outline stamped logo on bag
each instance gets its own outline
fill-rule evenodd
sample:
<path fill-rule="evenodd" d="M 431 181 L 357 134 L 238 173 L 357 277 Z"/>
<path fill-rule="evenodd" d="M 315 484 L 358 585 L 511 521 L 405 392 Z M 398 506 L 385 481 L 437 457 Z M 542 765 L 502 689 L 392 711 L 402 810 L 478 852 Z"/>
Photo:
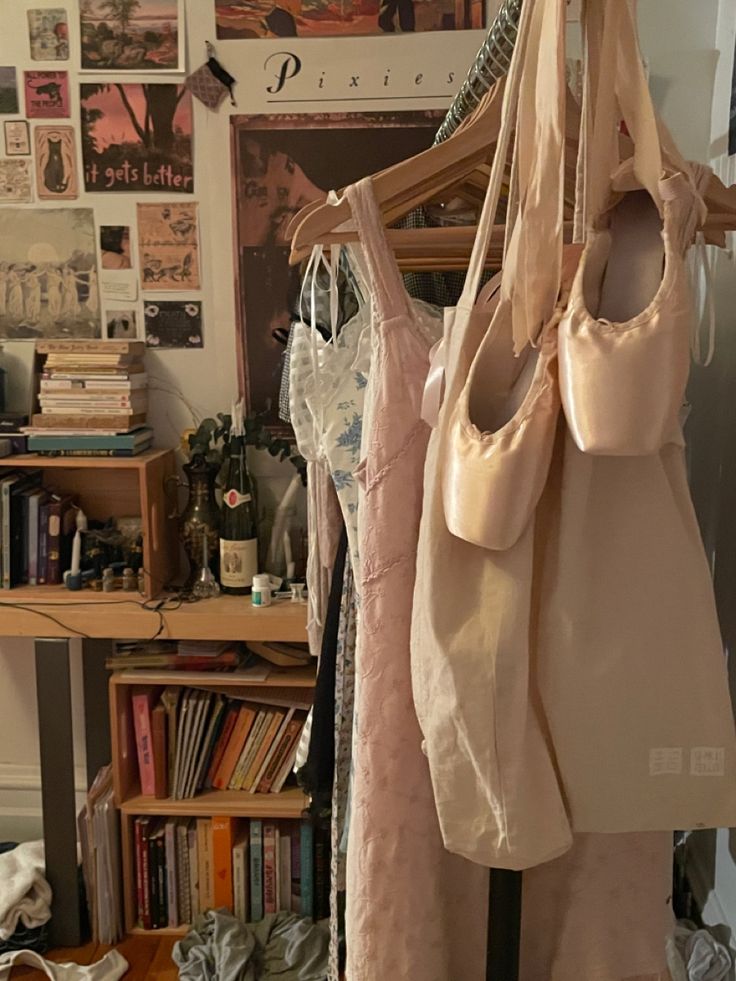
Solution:
<path fill-rule="evenodd" d="M 725 749 L 721 747 L 695 747 L 691 749 L 690 772 L 692 776 L 725 776 Z"/>
<path fill-rule="evenodd" d="M 678 775 L 682 773 L 683 761 L 683 750 L 679 747 L 650 748 L 649 755 L 649 771 L 651 776 L 668 775 Z"/>

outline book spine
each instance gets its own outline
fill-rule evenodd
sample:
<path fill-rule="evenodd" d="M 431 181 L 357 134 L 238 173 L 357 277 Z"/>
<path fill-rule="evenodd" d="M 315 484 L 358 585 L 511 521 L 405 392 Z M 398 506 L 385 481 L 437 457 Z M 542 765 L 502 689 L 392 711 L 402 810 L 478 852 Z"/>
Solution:
<path fill-rule="evenodd" d="M 212 840 L 214 892 L 213 907 L 217 909 L 226 908 L 232 913 L 234 908 L 232 855 L 234 822 L 232 818 L 226 817 L 212 817 Z"/>
<path fill-rule="evenodd" d="M 246 850 L 245 843 L 240 843 L 234 847 L 232 856 L 233 878 L 234 916 L 243 923 L 247 922 L 248 914 L 248 909 L 246 889 L 247 878 L 246 861 Z"/>
<path fill-rule="evenodd" d="M 177 842 L 177 829 L 175 821 L 170 820 L 166 822 L 165 837 L 165 851 L 167 894 L 167 926 L 171 928 L 179 925 L 178 893 Z"/>
<path fill-rule="evenodd" d="M 323 828 L 317 828 L 314 839 L 314 902 L 315 918 L 319 920 L 329 916 L 330 870 L 329 845 L 329 831 Z"/>
<path fill-rule="evenodd" d="M 238 709 L 232 707 L 228 709 L 224 724 L 217 742 L 205 781 L 205 789 L 212 789 L 214 785 L 214 780 L 223 759 L 227 746 L 235 728 L 238 715 Z"/>
<path fill-rule="evenodd" d="M 34 495 L 29 500 L 28 531 L 28 578 L 29 584 L 33 586 L 38 585 L 39 536 L 40 520 L 40 507 L 41 501 L 39 495 Z"/>
<path fill-rule="evenodd" d="M 2 509 L 2 586 L 5 590 L 10 588 L 11 566 L 11 525 L 10 502 L 10 493 L 11 487 L 3 484 L 1 505 Z"/>
<path fill-rule="evenodd" d="M 152 833 L 149 837 L 147 850 L 148 856 L 148 879 L 150 898 L 150 918 L 151 924 L 150 929 L 158 929 L 159 925 L 160 905 L 159 883 L 158 876 L 158 853 L 155 836 Z"/>
<path fill-rule="evenodd" d="M 250 823 L 250 889 L 251 911 L 251 922 L 256 922 L 263 919 L 264 914 L 263 895 L 263 825 L 261 819 L 252 819 Z"/>
<path fill-rule="evenodd" d="M 132 699 L 134 723 L 141 789 L 141 795 L 146 796 L 155 796 L 155 770 L 153 754 L 151 715 L 151 700 L 149 694 L 134 694 Z"/>
<path fill-rule="evenodd" d="M 300 827 L 297 823 L 293 830 L 291 840 L 291 881 L 292 885 L 290 909 L 292 913 L 301 914 L 301 854 Z"/>
<path fill-rule="evenodd" d="M 298 739 L 303 725 L 302 721 L 292 719 L 289 723 L 285 732 L 275 752 L 272 756 L 261 780 L 257 787 L 258 793 L 267 793 L 271 791 L 276 779 L 284 765 L 292 747 Z"/>
<path fill-rule="evenodd" d="M 49 502 L 41 504 L 39 518 L 39 543 L 38 566 L 38 585 L 45 585 L 48 580 L 48 551 L 49 541 L 48 537 L 49 525 Z"/>
<path fill-rule="evenodd" d="M 136 865 L 136 889 L 138 920 L 144 929 L 150 929 L 150 909 L 147 909 L 146 892 L 144 885 L 144 880 L 147 873 L 147 864 L 145 856 L 144 840 L 143 836 L 145 819 L 137 818 L 134 824 L 134 834 Z"/>
<path fill-rule="evenodd" d="M 277 832 L 275 824 L 268 822 L 263 825 L 263 879 L 264 911 L 266 915 L 278 912 L 277 881 L 278 877 L 276 840 Z"/>
<path fill-rule="evenodd" d="M 300 867 L 301 915 L 306 918 L 314 918 L 314 834 L 312 824 L 303 821 L 300 831 Z"/>
<path fill-rule="evenodd" d="M 292 884 L 291 872 L 292 866 L 291 841 L 291 837 L 282 833 L 279 837 L 278 857 L 279 863 L 279 894 L 278 911 L 290 911 L 291 906 Z"/>
<path fill-rule="evenodd" d="M 197 819 L 197 842 L 199 866 L 199 895 L 200 911 L 203 912 L 213 907 L 212 857 L 211 852 L 211 819 Z"/>
<path fill-rule="evenodd" d="M 154 796 L 158 799 L 165 799 L 167 795 L 167 754 L 166 711 L 163 705 L 158 704 L 151 713 L 151 741 L 153 760 L 154 782 Z"/>
<path fill-rule="evenodd" d="M 152 929 L 152 904 L 150 862 L 150 840 L 149 835 L 150 819 L 141 819 L 141 848 L 140 861 L 143 897 L 141 919 L 143 929 Z"/>
<path fill-rule="evenodd" d="M 62 583 L 60 550 L 61 546 L 61 525 L 63 501 L 54 501 L 49 504 L 48 513 L 47 556 L 47 584 L 52 585 L 58 585 Z M 3 507 L 3 515 L 6 508 Z"/>
<path fill-rule="evenodd" d="M 198 846 L 198 838 L 196 822 L 194 822 L 187 828 L 187 843 L 189 874 L 190 904 L 190 914 L 189 923 L 201 912 L 199 893 L 199 869 Z"/>
<path fill-rule="evenodd" d="M 165 834 L 159 833 L 156 839 L 159 906 L 158 924 L 159 928 L 166 928 L 168 924 L 168 905 L 167 872 L 165 838 Z"/>
<path fill-rule="evenodd" d="M 180 923 L 189 924 L 193 921 L 190 906 L 190 892 L 187 830 L 184 822 L 180 821 L 176 826 L 177 882 L 177 905 Z"/>
<path fill-rule="evenodd" d="M 113 449 L 107 450 L 46 450 L 38 451 L 39 455 L 63 458 L 80 458 L 93 457 L 97 458 L 101 457 L 106 458 L 130 458 L 141 454 L 147 447 L 145 446 L 140 449 L 132 450 L 117 450 Z"/>

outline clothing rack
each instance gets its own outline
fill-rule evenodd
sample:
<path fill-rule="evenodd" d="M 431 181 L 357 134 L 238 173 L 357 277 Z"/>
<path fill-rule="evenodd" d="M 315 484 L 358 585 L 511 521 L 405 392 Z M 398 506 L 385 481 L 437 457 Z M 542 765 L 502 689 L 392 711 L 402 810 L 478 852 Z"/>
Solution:
<path fill-rule="evenodd" d="M 504 0 L 475 59 L 436 136 L 435 144 L 443 142 L 453 134 L 463 120 L 476 108 L 486 91 L 498 80 L 507 75 L 518 32 L 518 28 L 523 0 Z M 522 873 L 508 870 L 491 870 L 489 882 L 488 927 L 486 981 L 519 981 L 522 902 Z"/>

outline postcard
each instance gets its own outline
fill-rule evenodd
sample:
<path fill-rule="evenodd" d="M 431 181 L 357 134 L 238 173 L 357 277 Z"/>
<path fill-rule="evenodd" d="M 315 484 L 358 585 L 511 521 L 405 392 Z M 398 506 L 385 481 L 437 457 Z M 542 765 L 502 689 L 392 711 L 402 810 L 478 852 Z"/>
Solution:
<path fill-rule="evenodd" d="M 69 35 L 66 9 L 34 9 L 28 10 L 28 23 L 31 58 L 35 61 L 67 61 L 69 57 Z"/>
<path fill-rule="evenodd" d="M 30 156 L 31 152 L 30 137 L 30 128 L 29 123 L 25 120 L 6 120 L 4 123 L 5 147 L 6 156 Z"/>
<path fill-rule="evenodd" d="M 0 202 L 4 203 L 11 202 L 27 203 L 33 201 L 30 162 L 29 160 L 0 160 Z"/>
<path fill-rule="evenodd" d="M 186 203 L 138 204 L 138 245 L 141 280 L 144 291 L 163 290 L 183 291 L 200 289 L 199 251 L 198 246 L 198 214 L 196 202 Z"/>
<path fill-rule="evenodd" d="M 134 71 L 139 72 L 181 72 L 185 70 L 184 44 L 184 0 L 116 0 L 87 0 L 81 7 L 80 20 L 81 42 L 81 67 L 83 71 L 108 72 Z"/>
<path fill-rule="evenodd" d="M 67 199 L 72 200 L 78 198 L 79 188 L 76 145 L 74 129 L 70 126 L 39 126 L 34 129 L 36 183 L 39 200 Z"/>
<path fill-rule="evenodd" d="M 170 301 L 158 300 L 154 302 L 146 302 L 144 310 L 145 316 L 145 330 L 147 346 L 155 349 L 172 348 L 199 348 L 203 347 L 202 328 L 202 301 Z"/>
<path fill-rule="evenodd" d="M 68 72 L 64 71 L 48 71 L 33 70 L 24 72 L 25 84 L 26 114 L 29 118 L 37 119 L 58 118 L 68 118 L 70 114 L 70 106 Z"/>

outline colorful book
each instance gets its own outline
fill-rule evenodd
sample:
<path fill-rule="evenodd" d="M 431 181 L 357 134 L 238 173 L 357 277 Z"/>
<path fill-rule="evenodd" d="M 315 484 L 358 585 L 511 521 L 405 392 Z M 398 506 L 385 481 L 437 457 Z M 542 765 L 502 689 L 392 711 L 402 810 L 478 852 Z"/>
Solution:
<path fill-rule="evenodd" d="M 198 876 L 199 904 L 200 913 L 213 908 L 214 902 L 214 887 L 212 853 L 212 820 L 208 818 L 197 818 L 197 825 Z"/>
<path fill-rule="evenodd" d="M 251 706 L 243 705 L 240 709 L 231 739 L 224 752 L 222 760 L 213 780 L 213 786 L 217 789 L 224 789 L 228 787 L 257 715 L 257 711 Z"/>
<path fill-rule="evenodd" d="M 278 846 L 278 830 L 276 824 L 272 822 L 265 822 L 263 826 L 263 897 L 264 911 L 266 915 L 278 912 L 279 905 L 278 898 L 279 865 Z"/>
<path fill-rule="evenodd" d="M 30 436 L 28 440 L 28 452 L 39 452 L 50 450 L 132 450 L 142 444 L 149 444 L 153 437 L 153 430 L 143 427 L 129 433 L 116 436 L 83 435 L 69 436 L 60 436 L 55 434 Z"/>
<path fill-rule="evenodd" d="M 259 785 L 280 743 L 288 724 L 295 710 L 291 708 L 287 710 L 277 710 L 270 728 L 265 736 L 266 750 L 260 760 L 260 764 L 252 777 L 247 777 L 243 787 L 251 793 L 256 793 Z"/>
<path fill-rule="evenodd" d="M 151 690 L 142 692 L 134 692 L 132 699 L 132 705 L 138 764 L 142 795 L 154 797 L 156 789 L 152 726 L 152 708 L 153 696 Z"/>
<path fill-rule="evenodd" d="M 188 856 L 190 903 L 190 915 L 188 919 L 189 924 L 201 911 L 199 887 L 198 831 L 196 819 L 190 819 L 187 824 L 187 848 Z"/>
<path fill-rule="evenodd" d="M 251 819 L 250 824 L 250 841 L 249 845 L 250 859 L 250 898 L 251 922 L 256 922 L 264 918 L 263 889 L 263 822 L 259 819 Z"/>
<path fill-rule="evenodd" d="M 152 821 L 151 817 L 138 817 L 135 822 L 136 878 L 138 914 L 138 918 L 143 929 L 152 930 L 150 878 L 149 857 L 149 832 Z"/>
<path fill-rule="evenodd" d="M 261 772 L 286 713 L 283 709 L 274 709 L 269 714 L 267 724 L 264 729 L 259 745 L 243 780 L 242 789 L 249 792 L 252 785 Z"/>
<path fill-rule="evenodd" d="M 192 920 L 189 856 L 187 832 L 188 821 L 184 819 L 176 822 L 177 878 L 177 903 L 180 923 L 191 924 Z"/>
<path fill-rule="evenodd" d="M 298 745 L 299 739 L 304 723 L 304 716 L 300 713 L 299 717 L 293 717 L 285 719 L 285 727 L 281 736 L 276 743 L 275 749 L 257 786 L 257 792 L 262 793 L 269 793 L 285 764 L 293 746 Z"/>
<path fill-rule="evenodd" d="M 174 818 L 169 818 L 165 825 L 165 863 L 167 906 L 167 924 L 169 928 L 178 926 L 180 921 L 178 902 L 179 897 L 178 886 L 178 878 L 179 872 L 177 858 L 177 824 Z"/>
<path fill-rule="evenodd" d="M 132 450 L 70 450 L 48 451 L 37 451 L 39 455 L 43 456 L 63 458 L 130 458 L 141 455 L 153 446 L 153 441 Z"/>
<path fill-rule="evenodd" d="M 107 358 L 114 356 L 132 356 L 140 359 L 144 356 L 146 348 L 144 341 L 122 339 L 106 341 L 77 339 L 71 340 L 63 339 L 59 340 L 40 340 L 36 342 L 36 353 L 51 357 L 77 355 L 88 357 L 94 357 L 101 355 Z"/>
<path fill-rule="evenodd" d="M 228 787 L 232 790 L 241 790 L 247 773 L 259 748 L 270 718 L 270 711 L 266 709 L 260 709 L 256 718 Z"/>
<path fill-rule="evenodd" d="M 181 688 L 177 686 L 169 686 L 161 693 L 161 703 L 166 714 L 167 768 L 167 792 L 173 794 L 177 741 L 177 713 Z"/>
<path fill-rule="evenodd" d="M 145 414 L 129 414 L 119 411 L 107 413 L 98 411 L 93 414 L 78 413 L 74 414 L 55 414 L 49 415 L 37 413 L 32 416 L 32 429 L 49 430 L 57 429 L 70 430 L 114 430 L 118 432 L 128 432 L 143 425 L 146 420 Z"/>
<path fill-rule="evenodd" d="M 214 778 L 222 762 L 228 744 L 233 734 L 239 714 L 239 707 L 231 704 L 227 706 L 224 718 L 209 765 L 205 780 L 205 788 L 210 789 L 214 786 Z"/>
<path fill-rule="evenodd" d="M 234 916 L 242 922 L 247 922 L 250 908 L 249 895 L 250 876 L 249 849 L 250 832 L 248 826 L 237 835 L 233 846 L 232 857 L 233 878 Z"/>
<path fill-rule="evenodd" d="M 167 764 L 168 760 L 167 750 L 166 710 L 163 704 L 159 703 L 153 709 L 151 714 L 152 744 L 154 767 L 154 796 L 158 799 L 165 799 L 168 795 Z"/>
<path fill-rule="evenodd" d="M 226 707 L 226 700 L 224 696 L 216 694 L 212 701 L 210 712 L 200 749 L 192 784 L 192 795 L 196 794 L 202 787 L 213 752 Z"/>
<path fill-rule="evenodd" d="M 285 755 L 283 764 L 275 779 L 271 789 L 271 793 L 280 793 L 286 781 L 293 771 L 304 721 L 302 721 L 301 727 L 294 735 L 290 746 Z"/>
<path fill-rule="evenodd" d="M 212 817 L 212 828 L 213 878 L 214 883 L 213 896 L 213 905 L 215 909 L 226 908 L 232 913 L 234 909 L 233 867 L 232 860 L 235 826 L 234 818 L 229 817 Z"/>
<path fill-rule="evenodd" d="M 313 826 L 308 822 L 304 821 L 301 825 L 300 832 L 300 870 L 301 915 L 306 918 L 314 918 L 314 835 Z"/>
<path fill-rule="evenodd" d="M 278 879 L 279 883 L 278 894 L 278 911 L 290 911 L 292 894 L 292 840 L 290 834 L 284 832 L 283 825 L 279 831 L 278 848 Z"/>

